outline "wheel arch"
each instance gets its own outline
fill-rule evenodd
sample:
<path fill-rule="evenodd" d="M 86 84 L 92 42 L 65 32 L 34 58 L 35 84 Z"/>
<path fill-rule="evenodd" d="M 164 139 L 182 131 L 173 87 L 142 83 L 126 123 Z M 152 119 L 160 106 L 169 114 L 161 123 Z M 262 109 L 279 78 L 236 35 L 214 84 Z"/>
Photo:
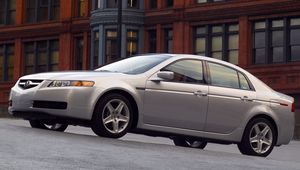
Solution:
<path fill-rule="evenodd" d="M 123 89 L 109 89 L 100 95 L 100 97 L 98 97 L 96 104 L 94 106 L 93 111 L 93 115 L 98 104 L 106 95 L 115 93 L 116 94 L 120 94 L 127 98 L 129 101 L 132 107 L 133 111 L 133 120 L 131 129 L 132 129 L 136 128 L 138 123 L 139 117 L 139 111 L 138 106 L 136 100 L 131 93 Z"/>

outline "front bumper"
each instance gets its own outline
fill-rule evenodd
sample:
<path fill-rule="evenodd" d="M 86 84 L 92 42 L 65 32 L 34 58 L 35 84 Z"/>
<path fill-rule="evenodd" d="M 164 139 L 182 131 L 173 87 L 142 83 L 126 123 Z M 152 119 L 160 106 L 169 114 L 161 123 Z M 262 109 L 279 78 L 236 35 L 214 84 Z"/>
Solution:
<path fill-rule="evenodd" d="M 28 89 L 23 89 L 16 84 L 11 90 L 9 99 L 10 103 L 8 110 L 11 115 L 17 116 L 15 113 L 25 112 L 28 113 L 44 113 L 55 116 L 74 118 L 90 120 L 92 116 L 94 106 L 95 96 L 93 96 L 95 89 L 94 87 L 46 87 L 52 82 L 45 80 L 39 85 L 35 87 Z M 35 114 L 33 114 L 33 119 Z"/>

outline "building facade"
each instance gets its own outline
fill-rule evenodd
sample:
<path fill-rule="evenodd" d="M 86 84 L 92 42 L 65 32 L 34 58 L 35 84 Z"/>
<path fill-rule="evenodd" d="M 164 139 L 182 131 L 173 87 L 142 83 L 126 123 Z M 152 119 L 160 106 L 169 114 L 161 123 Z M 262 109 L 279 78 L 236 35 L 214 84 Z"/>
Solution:
<path fill-rule="evenodd" d="M 40 72 L 51 71 L 77 69 L 86 69 L 89 67 L 90 31 L 90 24 L 89 20 L 91 3 L 87 0 L 1 0 L 0 3 L 0 105 L 5 108 L 7 104 L 7 101 L 10 89 L 20 76 L 27 74 Z"/>
<path fill-rule="evenodd" d="M 161 0 L 122 0 L 121 58 L 129 57 L 136 54 L 147 53 L 182 53 L 203 55 L 220 59 L 236 64 L 252 73 L 274 89 L 292 96 L 296 99 L 296 130 L 295 137 L 300 139 L 300 5 L 300 1 L 296 0 Z M 0 105 L 6 107 L 10 88 L 20 76 L 31 73 L 60 70 L 85 69 L 92 69 L 96 67 L 119 59 L 117 55 L 117 32 L 118 0 L 2 0 L 0 6 Z"/>

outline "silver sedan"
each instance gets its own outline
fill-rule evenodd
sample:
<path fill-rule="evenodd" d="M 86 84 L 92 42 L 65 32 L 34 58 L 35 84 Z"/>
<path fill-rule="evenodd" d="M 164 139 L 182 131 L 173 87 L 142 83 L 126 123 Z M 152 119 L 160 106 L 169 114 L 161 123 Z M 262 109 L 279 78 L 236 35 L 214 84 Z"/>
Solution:
<path fill-rule="evenodd" d="M 93 71 L 77 72 L 58 72 L 34 74 L 21 77 L 11 91 L 9 101 L 9 113 L 16 117 L 20 117 L 30 121 L 31 127 L 60 131 L 64 131 L 68 125 L 78 125 L 91 127 L 96 134 L 103 137 L 120 138 L 128 132 L 140 133 L 148 135 L 168 137 L 172 139 L 177 146 L 190 147 L 203 149 L 208 142 L 226 143 L 236 143 L 242 154 L 261 156 L 268 156 L 274 147 L 289 143 L 293 136 L 294 128 L 294 99 L 286 95 L 276 92 L 248 72 L 235 65 L 222 61 L 206 57 L 190 55 L 156 54 L 128 58 L 102 67 Z"/>

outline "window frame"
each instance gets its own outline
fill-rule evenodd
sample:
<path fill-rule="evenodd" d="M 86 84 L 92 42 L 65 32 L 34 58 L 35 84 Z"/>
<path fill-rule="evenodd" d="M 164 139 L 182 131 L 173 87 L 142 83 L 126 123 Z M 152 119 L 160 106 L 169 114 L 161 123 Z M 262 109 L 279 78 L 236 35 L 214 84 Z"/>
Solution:
<path fill-rule="evenodd" d="M 290 23 L 291 19 L 297 18 L 300 19 L 300 16 L 294 16 L 290 17 L 281 17 L 264 19 L 260 20 L 256 20 L 252 21 L 252 50 L 252 65 L 261 65 L 278 64 L 291 63 L 296 62 L 300 62 L 300 59 L 294 61 L 292 60 L 291 51 L 292 53 L 291 47 L 293 46 L 290 41 L 291 36 L 290 34 L 293 29 L 300 29 L 300 25 L 292 26 Z M 275 31 L 283 31 L 283 45 L 279 47 L 283 47 L 283 57 L 282 55 L 283 61 L 281 62 L 274 62 L 273 59 L 272 51 L 273 47 L 277 47 L 278 46 L 273 46 L 272 41 L 272 32 Z M 255 50 L 258 48 L 255 48 L 255 34 L 260 32 L 264 32 L 265 34 L 265 48 L 264 46 L 265 54 L 265 59 L 264 63 L 257 63 L 256 60 L 256 55 Z M 272 21 L 276 21 L 277 20 L 283 20 L 283 25 L 282 27 L 274 28 L 272 26 Z M 257 29 L 255 28 L 255 24 L 260 22 L 264 22 L 266 26 L 265 27 L 264 29 Z M 262 49 L 264 48 L 259 48 Z"/>
<path fill-rule="evenodd" d="M 35 0 L 35 2 L 34 7 L 29 7 L 29 1 L 31 0 L 26 0 L 25 3 L 25 19 L 24 17 L 25 23 L 31 23 L 29 24 L 36 23 L 52 21 L 56 21 L 60 19 L 60 1 L 58 0 L 47 0 L 47 4 L 42 4 L 41 2 L 43 1 Z M 47 9 L 47 19 L 44 20 L 41 16 L 40 11 L 41 13 L 41 8 L 43 8 Z M 29 9 L 30 10 L 34 12 L 34 14 L 33 18 L 29 18 L 28 13 Z M 58 14 L 55 13 L 55 8 L 58 8 Z M 55 17 L 56 15 L 57 17 L 57 18 Z M 59 3 L 54 3 L 57 2 Z"/>
<path fill-rule="evenodd" d="M 4 0 L 4 7 L 2 11 L 0 7 L 0 16 L 2 12 L 3 16 L 3 24 L 0 23 L 0 26 L 12 25 L 16 24 L 16 5 L 15 3 L 15 8 L 11 8 L 9 4 L 9 1 L 11 0 Z M 10 17 L 12 13 L 14 13 L 15 17 L 14 16 L 14 20 L 10 20 L 12 19 Z M 16 1 L 15 2 L 16 4 Z"/>
<path fill-rule="evenodd" d="M 148 41 L 148 50 L 147 48 L 148 53 L 156 53 L 157 51 L 157 44 L 156 46 L 157 42 L 157 29 L 149 29 L 148 31 L 147 29 Z M 151 34 L 152 36 L 152 32 L 155 36 L 152 37 Z M 152 46 L 153 45 L 155 46 Z"/>
<path fill-rule="evenodd" d="M 200 2 L 199 4 L 198 0 L 194 0 L 194 4 L 199 5 L 201 4 L 214 3 L 226 2 L 228 0 L 221 0 L 217 1 L 213 0 L 206 0 L 206 2 Z"/>
<path fill-rule="evenodd" d="M 223 61 L 229 61 L 229 52 L 233 49 L 229 49 L 229 37 L 233 35 L 238 35 L 238 39 L 240 38 L 239 33 L 239 29 L 236 31 L 231 31 L 230 32 L 229 27 L 233 25 L 237 25 L 239 28 L 239 23 L 237 22 L 233 22 L 229 23 L 215 24 L 202 25 L 198 25 L 194 27 L 193 32 L 193 52 L 194 54 L 199 55 L 201 52 L 196 51 L 197 39 L 200 38 L 204 38 L 205 40 L 205 50 L 203 54 L 200 54 L 213 58 L 212 55 L 213 52 L 212 47 L 212 41 L 213 37 L 221 37 L 222 39 L 222 48 L 220 52 L 221 52 Z M 212 28 L 215 26 L 222 26 L 222 32 L 217 32 L 213 33 Z M 205 29 L 205 33 L 197 34 L 197 28 L 201 28 L 201 27 Z M 239 51 L 239 45 L 238 48 L 233 50 Z M 235 63 L 238 64 L 238 63 L 239 62 Z"/>
<path fill-rule="evenodd" d="M 174 33 L 173 28 L 165 28 L 164 31 L 164 52 L 169 53 L 173 53 L 174 49 L 173 51 L 173 42 L 174 44 L 173 39 L 173 37 Z M 168 48 L 170 43 L 172 44 L 171 49 Z M 169 37 L 169 33 L 170 31 L 172 35 L 170 36 Z"/>
<path fill-rule="evenodd" d="M 105 44 L 104 49 L 105 47 L 104 56 L 105 54 L 104 63 L 107 64 L 111 63 L 120 59 L 118 58 L 117 53 L 112 54 L 110 50 L 110 54 L 111 53 L 109 57 L 108 57 L 107 52 L 107 47 L 108 43 L 107 45 L 108 41 L 110 41 L 116 43 L 117 46 L 117 35 L 115 36 L 116 37 L 108 37 L 107 34 L 109 31 L 115 32 L 117 34 L 117 33 L 117 29 L 113 28 L 109 28 L 111 29 L 106 29 L 104 33 L 105 33 L 104 38 L 105 36 L 104 46 Z M 113 58 L 108 58 L 110 57 L 112 56 L 113 56 L 117 57 L 115 59 Z M 108 60 L 109 59 L 111 60 Z"/>
<path fill-rule="evenodd" d="M 189 60 L 193 60 L 201 62 L 202 66 L 203 79 L 203 83 L 189 82 L 183 82 L 168 80 L 163 80 L 161 81 L 175 83 L 188 84 L 203 85 L 208 85 L 207 69 L 206 68 L 205 60 L 198 59 L 192 58 L 185 58 L 183 59 L 179 59 L 170 63 L 159 70 L 160 71 L 165 71 L 162 69 L 164 69 L 173 64 L 181 61 Z"/>
<path fill-rule="evenodd" d="M 52 39 L 43 40 L 31 41 L 27 41 L 23 43 L 23 47 L 24 49 L 23 53 L 24 57 L 23 68 L 24 74 L 28 74 L 41 73 L 41 72 L 38 67 L 40 66 L 38 63 L 39 58 L 39 54 L 41 51 L 38 47 L 39 43 L 44 42 L 46 43 L 46 48 L 44 51 L 46 54 L 46 62 L 47 60 L 46 67 L 46 71 L 44 72 L 55 71 L 57 70 L 53 70 L 50 68 L 54 65 L 57 65 L 59 68 L 59 62 L 54 64 L 51 61 L 51 53 L 55 51 L 56 51 L 59 53 L 60 46 L 59 45 L 59 40 L 58 38 L 54 38 Z M 26 64 L 27 54 L 31 54 L 29 53 L 33 54 L 33 73 L 27 73 L 26 71 L 26 67 L 28 67 Z M 25 46 L 30 43 L 34 44 L 33 45 L 33 50 L 29 51 L 26 51 Z M 58 44 L 58 48 L 56 50 L 52 45 L 51 47 L 51 43 L 56 40 Z M 60 56 L 59 57 L 60 59 Z"/>
<path fill-rule="evenodd" d="M 140 3 L 139 1 L 141 0 L 136 0 L 136 6 L 134 7 L 129 6 L 128 4 L 129 2 L 128 1 L 131 1 L 129 0 L 127 0 L 127 4 L 127 9 L 139 9 Z M 132 1 L 134 0 L 131 0 Z"/>
<path fill-rule="evenodd" d="M 0 82 L 2 82 L 13 81 L 14 77 L 14 73 L 12 79 L 9 79 L 9 70 L 8 72 L 9 65 L 8 60 L 9 62 L 9 56 L 12 55 L 14 60 L 15 58 L 15 45 L 13 43 L 9 43 L 7 44 L 0 44 L 0 48 L 2 48 L 2 52 L 3 62 L 2 70 L 0 70 L 3 74 L 2 73 L 2 77 L 0 77 Z M 8 49 L 10 45 L 13 49 L 13 52 L 9 52 Z M 14 66 L 13 64 L 13 68 L 14 70 Z"/>
<path fill-rule="evenodd" d="M 139 45 L 139 30 L 133 29 L 127 29 L 126 32 L 126 57 L 130 57 L 138 54 L 139 52 L 139 47 L 138 49 Z M 136 54 L 128 54 L 128 44 L 129 42 L 136 43 Z M 135 38 L 133 37 L 128 37 L 128 32 L 132 32 L 131 31 L 136 33 L 137 36 Z"/>

